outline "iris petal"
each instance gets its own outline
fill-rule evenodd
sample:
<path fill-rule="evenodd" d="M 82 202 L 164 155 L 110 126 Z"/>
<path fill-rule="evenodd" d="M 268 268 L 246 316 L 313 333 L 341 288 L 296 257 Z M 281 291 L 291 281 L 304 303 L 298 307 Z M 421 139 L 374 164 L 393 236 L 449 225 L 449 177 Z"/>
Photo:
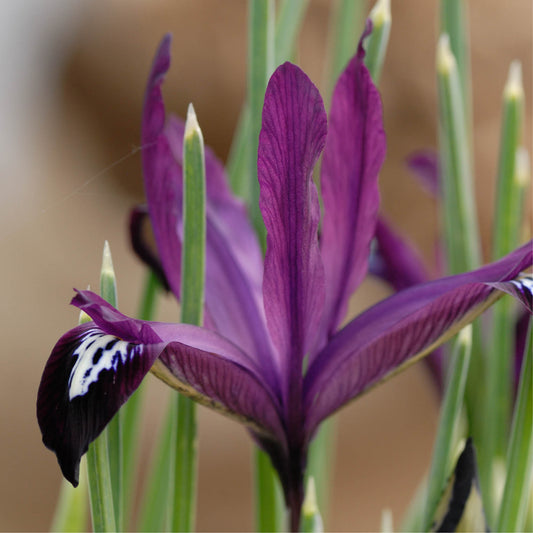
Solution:
<path fill-rule="evenodd" d="M 530 242 L 499 261 L 474 271 L 418 285 L 400 292 L 375 305 L 357 317 L 335 336 L 330 343 L 319 355 L 306 376 L 306 405 L 309 410 L 308 431 L 312 432 L 321 420 L 346 403 L 374 385 L 434 350 L 483 311 L 502 294 L 493 286 L 514 285 L 520 273 L 533 264 L 533 250 Z"/>
<path fill-rule="evenodd" d="M 321 188 L 324 210 L 321 245 L 321 250 L 326 279 L 326 302 L 322 328 L 327 336 L 333 334 L 345 315 L 349 298 L 366 274 L 371 242 L 373 238 L 379 205 L 378 174 L 385 156 L 385 140 L 380 96 L 364 63 L 365 53 L 361 42 L 369 31 L 368 27 L 360 42 L 357 54 L 350 62 L 337 82 L 332 99 L 327 141 L 321 169 Z"/>
<path fill-rule="evenodd" d="M 159 352 L 156 346 L 147 347 L 127 342 L 106 333 L 93 324 L 83 324 L 65 334 L 55 346 L 44 370 L 38 394 L 37 415 L 43 438 L 43 443 L 55 452 L 64 476 L 76 487 L 78 483 L 80 457 L 87 451 L 89 443 L 98 436 L 120 407 L 140 384 Z"/>
<path fill-rule="evenodd" d="M 319 252 L 317 231 L 320 213 L 317 191 L 312 179 L 313 168 L 324 146 L 327 126 L 325 110 L 318 90 L 298 67 L 286 62 L 273 73 L 266 91 L 262 127 L 259 138 L 258 171 L 260 186 L 260 206 L 267 231 L 267 247 L 265 261 L 263 287 L 265 309 L 269 331 L 281 359 L 284 392 L 299 398 L 303 357 L 315 336 L 322 309 L 324 293 L 324 274 Z"/>

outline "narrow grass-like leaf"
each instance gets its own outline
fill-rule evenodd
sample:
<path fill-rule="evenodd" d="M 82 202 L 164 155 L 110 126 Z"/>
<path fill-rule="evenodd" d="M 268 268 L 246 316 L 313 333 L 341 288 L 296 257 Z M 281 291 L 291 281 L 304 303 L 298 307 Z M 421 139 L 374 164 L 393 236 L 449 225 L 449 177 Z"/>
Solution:
<path fill-rule="evenodd" d="M 365 63 L 370 73 L 375 84 L 378 84 L 386 52 L 391 26 L 390 0 L 378 0 L 370 12 L 370 18 L 373 24 L 373 29 L 372 33 L 368 39 L 366 48 L 367 54 L 365 58 Z"/>
<path fill-rule="evenodd" d="M 272 467 L 269 457 L 260 449 L 256 448 L 254 456 L 255 498 L 255 509 L 256 531 L 261 533 L 266 532 L 278 532 L 286 530 L 286 514 L 282 490 L 278 477 Z"/>
<path fill-rule="evenodd" d="M 440 33 L 449 35 L 450 42 L 450 47 L 456 61 L 457 65 L 462 93 L 466 111 L 470 114 L 471 102 L 471 82 L 469 50 L 466 15 L 466 3 L 462 0 L 441 0 L 440 5 Z M 470 120 L 469 116 L 466 120 Z"/>
<path fill-rule="evenodd" d="M 248 139 L 249 156 L 248 161 L 249 166 L 248 191 L 244 198 L 248 201 L 250 216 L 264 251 L 266 240 L 266 233 L 261 213 L 259 207 L 259 184 L 257 176 L 257 158 L 259 134 L 262 122 L 262 110 L 267 82 L 274 69 L 274 16 L 275 4 L 273 0 L 249 0 L 248 30 L 249 34 L 248 49 L 248 68 L 247 99 L 250 118 L 250 133 Z"/>
<path fill-rule="evenodd" d="M 525 522 L 533 474 L 533 337 L 533 330 L 530 323 L 528 335 L 528 341 L 522 364 L 521 374 L 516 403 L 507 458 L 507 476 L 497 524 L 496 531 L 524 531 Z"/>
<path fill-rule="evenodd" d="M 520 228 L 523 210 L 523 193 L 528 179 L 524 180 L 519 156 L 523 121 L 524 92 L 522 86 L 520 64 L 515 62 L 511 66 L 503 95 L 503 118 L 501 135 L 495 216 L 493 232 L 493 258 L 500 258 L 520 244 Z M 482 468 L 484 487 L 492 486 L 492 462 L 495 457 L 504 457 L 506 449 L 512 408 L 512 376 L 514 345 L 514 306 L 511 298 L 505 298 L 494 306 L 492 318 L 493 320 L 487 362 L 486 412 L 483 438 L 484 450 Z M 494 518 L 493 513 L 489 510 L 489 517 Z"/>
<path fill-rule="evenodd" d="M 249 169 L 252 163 L 247 160 L 252 155 L 248 147 L 250 135 L 250 123 L 249 108 L 246 103 L 241 112 L 228 159 L 227 170 L 230 184 L 234 193 L 238 196 L 245 198 L 248 191 L 250 178 Z M 290 59 L 293 55 L 296 41 L 305 13 L 309 0 L 284 0 L 276 23 L 275 42 L 275 62 L 274 67 Z"/>
<path fill-rule="evenodd" d="M 281 5 L 280 12 L 277 19 L 275 34 L 275 66 L 276 66 L 288 60 L 292 57 L 297 36 L 307 8 L 309 0 L 284 0 Z"/>
<path fill-rule="evenodd" d="M 311 475 L 308 479 L 305 496 L 302 508 L 302 516 L 301 531 L 305 533 L 320 533 L 324 531 L 322 518 L 319 509 L 317 502 L 315 483 L 314 479 Z"/>
<path fill-rule="evenodd" d="M 94 441 L 89 446 L 87 454 L 87 465 L 91 515 L 94 532 L 106 532 L 117 531 L 115 519 L 115 514 L 113 502 L 113 495 L 109 462 L 107 436 L 104 432 Z"/>
<path fill-rule="evenodd" d="M 266 244 L 266 233 L 259 205 L 259 184 L 257 176 L 257 160 L 259 133 L 261 128 L 264 97 L 268 79 L 274 69 L 274 27 L 273 27 L 275 4 L 272 0 L 249 0 L 248 29 L 248 79 L 247 96 L 250 130 L 248 138 L 249 154 L 248 160 L 249 168 L 249 193 L 246 197 L 249 203 L 249 212 L 263 250 Z M 254 461 L 255 467 L 255 502 L 257 531 L 281 531 L 284 527 L 284 507 L 278 479 L 270 461 L 261 450 L 256 449 Z"/>
<path fill-rule="evenodd" d="M 481 257 L 473 185 L 471 154 L 469 148 L 467 123 L 458 70 L 455 58 L 450 48 L 449 37 L 444 33 L 439 40 L 437 54 L 437 73 L 439 104 L 439 148 L 443 178 L 443 199 L 445 238 L 449 273 L 455 274 L 479 267 Z"/>
<path fill-rule="evenodd" d="M 87 456 L 87 462 L 88 482 L 92 523 L 94 532 L 106 531 L 117 531 L 117 510 L 114 502 L 115 490 L 119 490 L 118 485 L 113 483 L 112 478 L 108 445 L 108 431 L 113 422 L 102 432 L 98 438 L 89 445 Z M 116 285 L 109 247 L 106 241 L 104 248 L 100 284 L 101 293 L 104 298 L 114 299 L 116 305 Z M 115 475 L 117 470 L 113 469 Z"/>
<path fill-rule="evenodd" d="M 425 531 L 429 531 L 440 498 L 446 484 L 453 445 L 453 441 L 461 412 L 471 355 L 472 337 L 472 328 L 470 324 L 459 333 L 452 356 L 444 398 L 442 403 L 438 429 L 436 435 L 431 468 L 428 479 L 426 507 L 425 514 Z"/>
<path fill-rule="evenodd" d="M 192 105 L 190 103 L 185 127 L 183 151 L 183 185 L 184 189 L 183 206 L 183 220 L 184 226 L 181 287 L 181 322 L 201 326 L 203 319 L 205 275 L 206 203 L 205 176 L 205 162 L 203 137 Z M 196 405 L 189 399 L 177 394 L 177 416 L 175 433 L 176 437 L 176 455 L 174 463 L 174 493 L 172 531 L 192 531 L 194 527 L 196 507 L 197 459 Z"/>
<path fill-rule="evenodd" d="M 123 436 L 122 438 L 124 410 L 120 409 L 107 427 L 105 431 L 108 441 L 108 448 L 110 471 L 113 494 L 113 502 L 115 513 L 115 524 L 118 531 L 124 531 L 124 484 L 123 479 L 124 469 Z M 106 240 L 104 247 L 101 272 L 100 277 L 100 294 L 105 300 L 116 308 L 118 304 L 116 281 L 109 244 Z"/>
<path fill-rule="evenodd" d="M 131 513 L 133 505 L 134 490 L 137 485 L 137 475 L 139 463 L 138 459 L 139 443 L 139 433 L 143 392 L 144 386 L 142 383 L 121 409 L 123 413 L 122 424 L 123 452 L 123 461 L 124 469 L 123 474 L 124 528 L 129 531 L 132 527 L 132 517 Z M 138 317 L 143 320 L 153 320 L 155 313 L 155 309 L 159 284 L 157 277 L 150 269 L 146 274 L 143 291 L 139 308 Z"/>
<path fill-rule="evenodd" d="M 172 474 L 174 470 L 175 451 L 176 447 L 175 422 L 177 418 L 177 403 L 172 396 L 161 430 L 151 461 L 146 488 L 143 495 L 138 523 L 138 530 L 142 532 L 170 531 L 171 517 L 173 505 L 172 499 L 173 495 L 173 483 Z"/>
<path fill-rule="evenodd" d="M 88 505 L 87 482 L 87 476 L 85 458 L 82 458 L 82 463 L 80 468 L 79 485 L 75 488 L 67 481 L 63 478 L 57 505 L 50 530 L 52 532 L 57 532 L 74 533 L 86 531 L 88 526 Z"/>
<path fill-rule="evenodd" d="M 322 511 L 323 520 L 327 521 L 329 507 L 329 503 L 331 475 L 331 465 L 333 460 L 337 433 L 337 420 L 335 416 L 322 423 L 317 433 L 310 446 L 308 459 L 307 470 L 308 481 L 312 477 L 314 481 L 318 506 Z"/>
<path fill-rule="evenodd" d="M 331 94 L 335 82 L 356 50 L 358 40 L 363 29 L 366 4 L 365 0 L 338 0 L 336 9 L 332 11 L 332 17 L 329 32 L 332 49 L 330 56 L 330 66 L 327 80 L 330 94 Z"/>

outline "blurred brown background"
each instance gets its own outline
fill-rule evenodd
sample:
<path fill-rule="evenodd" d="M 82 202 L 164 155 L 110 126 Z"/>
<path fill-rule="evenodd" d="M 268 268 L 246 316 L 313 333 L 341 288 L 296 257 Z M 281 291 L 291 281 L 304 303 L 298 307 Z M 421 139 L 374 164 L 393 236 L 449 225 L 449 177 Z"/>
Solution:
<path fill-rule="evenodd" d="M 49 526 L 61 477 L 54 455 L 42 446 L 35 416 L 35 399 L 41 371 L 52 346 L 62 333 L 77 322 L 77 312 L 68 306 L 72 287 L 97 286 L 102 244 L 109 239 L 118 276 L 120 307 L 125 313 L 135 314 L 143 270 L 128 248 L 125 225 L 129 207 L 142 199 L 139 145 L 139 125 L 144 84 L 157 43 L 166 31 L 173 32 L 173 62 L 164 91 L 168 109 L 183 116 L 188 102 L 193 101 L 206 140 L 224 160 L 244 95 L 246 47 L 246 3 L 242 0 L 199 0 L 121 1 L 27 0 L 0 4 L 0 64 L 3 75 L 0 93 L 2 123 L 0 149 L 0 239 L 4 293 L 1 308 L 3 347 L 0 381 L 0 530 L 46 530 Z M 391 508 L 397 525 L 428 464 L 437 415 L 437 399 L 423 367 L 419 365 L 345 409 L 339 417 L 338 455 L 333 478 L 329 530 L 378 530 L 382 508 Z M 414 149 L 436 146 L 436 97 L 434 67 L 437 1 L 433 0 L 392 0 L 393 28 L 381 82 L 389 153 L 381 175 L 383 211 L 419 246 L 431 266 L 437 219 L 434 203 L 410 177 L 403 161 Z M 511 59 L 522 61 L 527 108 L 531 110 L 532 8 L 531 0 L 473 0 L 469 2 L 474 98 L 476 187 L 485 253 L 489 244 L 501 109 L 501 94 Z M 244 429 L 201 408 L 198 530 L 250 530 L 253 526 L 251 508 L 251 442 Z M 298 62 L 322 90 L 331 1 L 311 0 L 298 48 Z M 166 410 L 166 390 L 151 376 L 144 445 L 152 443 L 158 416 Z M 383 287 L 369 282 L 354 300 L 354 312 L 386 294 Z M 176 306 L 170 298 L 161 303 L 159 320 L 176 320 Z M 529 113 L 525 133 L 528 148 L 532 137 Z"/>

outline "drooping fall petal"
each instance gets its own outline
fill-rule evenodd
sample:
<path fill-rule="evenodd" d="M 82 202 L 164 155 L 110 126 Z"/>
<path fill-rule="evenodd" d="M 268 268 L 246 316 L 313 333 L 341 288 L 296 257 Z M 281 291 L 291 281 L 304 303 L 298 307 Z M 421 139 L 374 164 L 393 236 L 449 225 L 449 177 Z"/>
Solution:
<path fill-rule="evenodd" d="M 477 316 L 502 294 L 492 286 L 497 282 L 499 289 L 509 285 L 517 285 L 519 273 L 533 264 L 533 249 L 531 241 L 499 261 L 474 271 L 421 284 L 396 294 L 372 307 L 357 317 L 332 338 L 328 346 L 318 355 L 305 378 L 306 405 L 309 411 L 307 422 L 308 431 L 312 432 L 320 421 L 350 400 L 361 394 L 380 381 L 429 353 Z M 521 293 L 531 292 L 531 281 L 521 284 Z"/>
<path fill-rule="evenodd" d="M 55 347 L 46 365 L 38 395 L 37 414 L 45 445 L 55 451 L 65 477 L 76 485 L 80 458 L 87 450 L 89 443 L 96 438 L 120 407 L 134 391 L 150 369 L 168 384 L 197 401 L 236 419 L 248 426 L 267 440 L 273 440 L 282 446 L 286 439 L 280 418 L 279 402 L 254 361 L 229 341 L 212 331 L 188 325 L 147 322 L 126 317 L 91 291 L 80 291 L 71 302 L 92 317 L 95 322 L 79 326 L 63 336 Z"/>
<path fill-rule="evenodd" d="M 319 251 L 317 232 L 320 214 L 317 191 L 312 179 L 313 168 L 324 146 L 327 126 L 325 110 L 318 90 L 298 67 L 286 62 L 273 73 L 266 91 L 262 127 L 259 139 L 258 164 L 258 176 L 260 184 L 260 207 L 267 231 L 267 247 L 265 259 L 263 289 L 265 310 L 270 334 L 281 358 L 283 393 L 299 399 L 303 357 L 314 339 L 322 308 L 324 292 L 323 269 Z"/>
<path fill-rule="evenodd" d="M 367 271 L 370 244 L 373 239 L 379 204 L 378 174 L 385 156 L 385 135 L 383 130 L 382 111 L 380 96 L 364 63 L 365 53 L 361 42 L 369 31 L 369 27 L 360 41 L 357 54 L 350 62 L 338 81 L 333 94 L 327 141 L 321 168 L 321 188 L 324 210 L 321 243 L 321 249 L 326 281 L 326 301 L 322 327 L 327 335 L 331 335 L 345 316 L 349 297 L 361 282 Z"/>

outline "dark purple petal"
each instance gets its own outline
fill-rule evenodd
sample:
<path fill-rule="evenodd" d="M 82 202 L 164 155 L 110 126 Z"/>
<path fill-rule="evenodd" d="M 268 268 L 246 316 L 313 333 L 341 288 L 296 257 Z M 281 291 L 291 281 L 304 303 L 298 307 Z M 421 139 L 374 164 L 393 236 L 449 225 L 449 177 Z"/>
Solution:
<path fill-rule="evenodd" d="M 515 394 L 518 390 L 519 381 L 528 338 L 529 329 L 531 320 L 531 313 L 527 311 L 523 311 L 520 315 L 516 323 L 515 330 L 515 354 L 514 377 Z"/>
<path fill-rule="evenodd" d="M 206 266 L 206 324 L 234 342 L 261 363 L 266 378 L 274 386 L 276 370 L 262 305 L 262 255 L 254 232 L 247 218 L 244 206 L 229 190 L 223 166 L 210 149 L 206 146 L 205 153 L 207 205 Z M 162 108 L 164 114 L 160 85 L 170 63 L 160 58 L 170 53 L 163 44 L 156 59 L 148 85 L 143 122 L 143 135 L 147 132 L 143 141 L 152 147 L 144 151 L 145 186 L 152 225 L 164 272 L 174 294 L 179 298 L 181 270 L 182 201 L 183 197 L 182 177 L 184 122 L 177 118 L 170 117 L 166 126 L 151 117 L 150 113 L 155 112 L 158 117 Z M 149 136 L 157 136 L 153 143 Z"/>
<path fill-rule="evenodd" d="M 533 277 L 530 275 L 521 277 L 518 279 L 504 282 L 490 283 L 491 286 L 499 290 L 507 293 L 514 297 L 521 302 L 530 314 L 533 314 Z"/>
<path fill-rule="evenodd" d="M 366 274 L 371 242 L 373 238 L 379 205 L 378 174 L 385 156 L 385 135 L 383 130 L 382 107 L 379 94 L 364 63 L 365 53 L 361 42 L 369 31 L 369 25 L 360 42 L 356 56 L 352 59 L 338 81 L 333 94 L 327 141 L 322 163 L 321 178 L 321 189 L 324 211 L 321 245 L 326 281 L 326 300 L 323 327 L 325 335 L 333 334 L 345 315 L 349 298 Z"/>
<path fill-rule="evenodd" d="M 377 245 L 371 256 L 370 265 L 370 273 L 379 277 L 389 284 L 398 291 L 429 280 L 430 278 L 421 258 L 413 246 L 393 230 L 384 218 L 380 217 L 377 222 L 375 236 Z"/>
<path fill-rule="evenodd" d="M 137 205 L 130 212 L 130 221 L 129 225 L 131 246 L 133 250 L 143 263 L 153 271 L 161 285 L 167 291 L 171 290 L 167 280 L 159 258 L 150 245 L 144 233 L 145 227 L 149 222 L 149 215 L 147 205 Z"/>
<path fill-rule="evenodd" d="M 263 272 L 262 255 L 254 232 L 249 222 L 242 202 L 233 196 L 228 188 L 225 173 L 222 165 L 209 148 L 205 148 L 207 200 L 206 263 L 206 303 L 213 326 L 217 331 L 240 346 L 245 351 L 260 361 L 272 385 L 276 371 L 273 355 L 273 349 L 267 331 L 263 309 L 261 285 Z M 172 116 L 165 131 L 176 162 L 181 170 L 184 124 L 178 119 Z M 165 198 L 161 198 L 160 203 L 165 202 Z M 162 209 L 170 207 L 162 205 Z"/>
<path fill-rule="evenodd" d="M 427 150 L 422 150 L 412 154 L 407 160 L 407 165 L 408 167 L 418 179 L 425 190 L 431 195 L 437 199 L 440 195 L 440 177 L 438 155 L 435 151 Z"/>
<path fill-rule="evenodd" d="M 356 318 L 337 334 L 316 359 L 305 378 L 306 405 L 309 412 L 307 423 L 308 434 L 312 433 L 320 421 L 350 400 L 366 391 L 372 386 L 429 353 L 472 320 L 498 298 L 499 294 L 492 285 L 497 282 L 506 282 L 516 279 L 521 272 L 533 264 L 533 251 L 530 242 L 499 261 L 474 271 L 419 285 L 396 294 L 377 304 Z"/>
<path fill-rule="evenodd" d="M 181 243 L 178 234 L 182 205 L 181 168 L 176 164 L 167 139 L 164 133 L 165 119 L 165 109 L 161 91 L 161 85 L 170 65 L 170 37 L 168 34 L 163 40 L 156 54 L 148 81 L 144 104 L 141 135 L 143 147 L 142 156 L 145 191 L 153 230 L 162 266 L 169 286 L 178 299 L 180 291 Z"/>
<path fill-rule="evenodd" d="M 392 230 L 391 226 L 381 217 L 377 220 L 375 239 L 376 247 L 373 251 L 370 261 L 370 272 L 379 277 L 392 286 L 395 290 L 399 291 L 424 282 L 429 281 L 430 277 L 416 249 L 398 234 Z M 443 390 L 443 348 L 438 348 L 425 359 L 432 377 L 440 394 Z"/>
<path fill-rule="evenodd" d="M 60 339 L 46 365 L 38 395 L 37 413 L 45 445 L 55 451 L 64 474 L 73 484 L 77 484 L 79 461 L 91 441 L 95 439 L 119 408 L 136 389 L 146 374 L 150 370 L 169 385 L 198 402 L 240 421 L 265 438 L 276 442 L 283 448 L 285 441 L 285 433 L 279 416 L 280 408 L 277 398 L 263 378 L 261 371 L 249 357 L 233 344 L 214 332 L 189 325 L 149 322 L 128 318 L 91 291 L 80 291 L 71 302 L 91 316 L 95 322 L 74 328 Z"/>
<path fill-rule="evenodd" d="M 78 326 L 64 335 L 55 346 L 44 370 L 39 389 L 37 404 L 37 417 L 45 445 L 56 453 L 63 474 L 75 487 L 78 483 L 80 457 L 87 451 L 89 443 L 98 436 L 120 407 L 135 390 L 149 370 L 160 351 L 157 346 L 144 346 L 127 342 L 107 334 L 92 323 Z"/>
<path fill-rule="evenodd" d="M 316 334 L 323 303 L 324 290 L 323 269 L 320 257 L 317 234 L 320 212 L 317 191 L 312 179 L 313 168 L 324 146 L 327 126 L 325 110 L 318 90 L 298 67 L 286 62 L 276 70 L 270 80 L 266 91 L 258 154 L 258 176 L 260 184 L 260 207 L 267 231 L 267 247 L 265 261 L 263 289 L 265 309 L 269 331 L 281 358 L 284 395 L 290 395 L 299 405 L 303 358 Z"/>

